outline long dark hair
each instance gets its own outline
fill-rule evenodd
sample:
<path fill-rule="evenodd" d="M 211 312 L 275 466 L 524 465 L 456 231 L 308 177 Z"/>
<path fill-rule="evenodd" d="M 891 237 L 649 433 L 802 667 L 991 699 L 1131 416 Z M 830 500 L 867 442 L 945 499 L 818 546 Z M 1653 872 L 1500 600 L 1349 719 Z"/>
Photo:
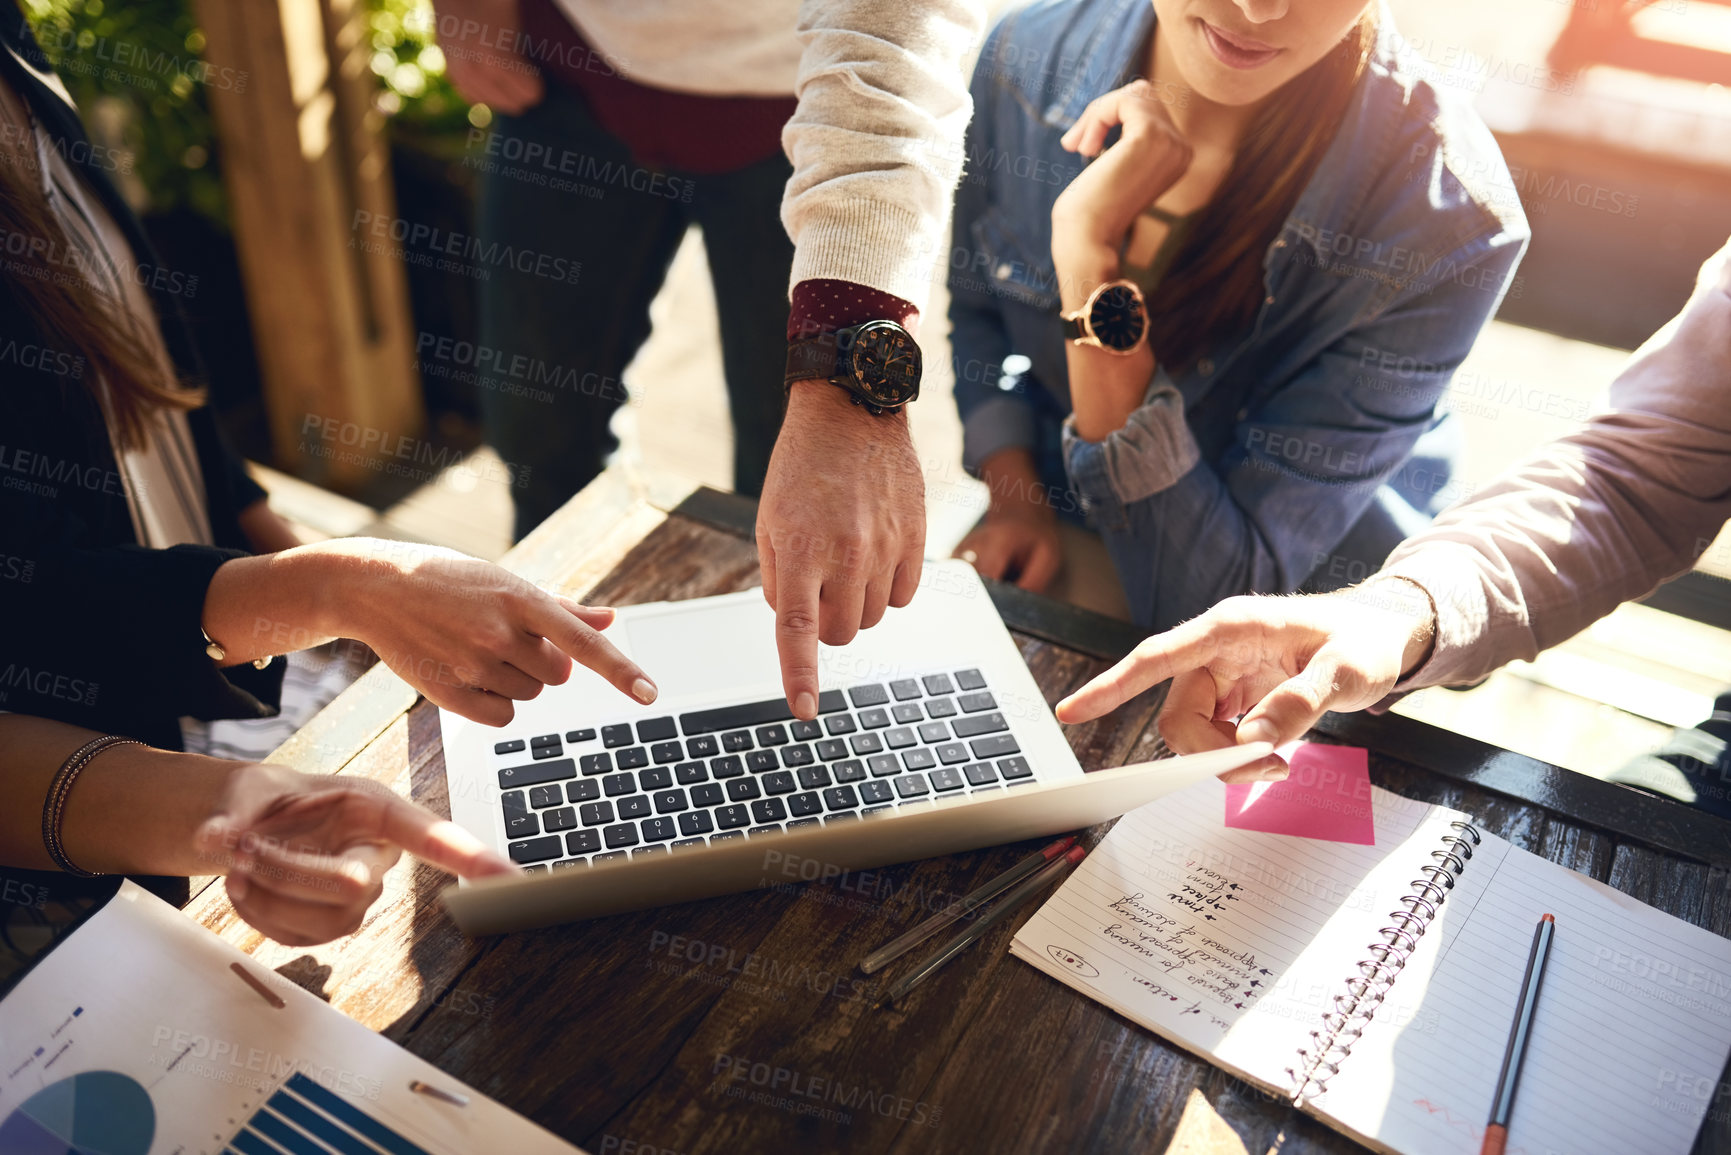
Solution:
<path fill-rule="evenodd" d="M 1151 346 L 1162 364 L 1173 370 L 1187 368 L 1222 334 L 1239 332 L 1252 323 L 1264 297 L 1263 257 L 1334 138 L 1374 43 L 1377 29 L 1374 5 L 1328 55 L 1281 88 L 1253 118 L 1217 195 L 1200 211 L 1171 267 L 1147 301 Z"/>
<path fill-rule="evenodd" d="M 147 440 L 150 414 L 162 408 L 192 409 L 204 404 L 204 392 L 186 387 L 163 369 L 149 335 L 123 300 L 109 295 L 92 283 L 78 264 L 53 257 L 71 253 L 70 241 L 43 193 L 34 152 L 26 142 L 12 164 L 0 157 L 0 226 L 32 243 L 6 246 L 9 259 L 4 278 L 13 299 L 49 342 L 86 358 L 92 370 L 79 376 L 99 401 L 105 388 L 108 414 L 121 445 L 140 449 Z"/>

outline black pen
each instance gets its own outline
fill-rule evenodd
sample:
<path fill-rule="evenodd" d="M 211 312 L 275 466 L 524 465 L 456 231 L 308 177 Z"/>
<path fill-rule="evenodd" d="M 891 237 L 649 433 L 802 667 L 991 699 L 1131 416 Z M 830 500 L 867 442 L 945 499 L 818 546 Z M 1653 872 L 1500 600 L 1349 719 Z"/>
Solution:
<path fill-rule="evenodd" d="M 1555 921 L 1551 913 L 1545 913 L 1536 927 L 1514 1021 L 1508 1041 L 1491 1113 L 1481 1148 L 1481 1155 L 1504 1155 L 1509 1122 L 1555 927 Z"/>

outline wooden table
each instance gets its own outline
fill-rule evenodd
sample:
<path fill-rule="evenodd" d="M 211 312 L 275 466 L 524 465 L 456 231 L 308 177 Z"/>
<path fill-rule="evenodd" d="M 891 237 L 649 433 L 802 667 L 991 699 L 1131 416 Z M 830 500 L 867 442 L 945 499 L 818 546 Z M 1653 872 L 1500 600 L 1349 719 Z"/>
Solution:
<path fill-rule="evenodd" d="M 870 1011 L 878 987 L 854 968 L 869 950 L 1030 851 L 1027 843 L 850 875 L 535 932 L 472 941 L 456 930 L 435 900 L 447 877 L 405 860 L 358 934 L 308 952 L 268 943 L 239 920 L 215 885 L 196 893 L 187 910 L 204 924 L 358 1020 L 571 1141 L 601 1155 L 711 1152 L 946 1151 L 1355 1152 L 1357 1145 L 1110 1012 L 1005 953 L 1014 926 L 1003 926 L 894 1010 Z M 1487 829 L 1718 933 L 1731 933 L 1731 824 L 1396 718 L 1328 718 L 1324 733 L 1372 747 L 1372 778 L 1381 786 L 1473 812 Z M 709 491 L 657 495 L 616 470 L 605 475 L 509 555 L 506 563 L 530 578 L 603 605 L 685 598 L 749 588 L 758 582 L 750 502 Z M 376 668 L 273 757 L 274 762 L 372 777 L 448 813 L 436 711 L 381 667 Z M 1047 699 L 1056 701 L 1138 640 L 1133 628 L 1007 589 L 992 591 Z M 1108 718 L 1068 730 L 1077 757 L 1088 769 L 1134 761 L 1156 748 L 1151 695 Z M 1731 1148 L 1725 1098 L 1720 1097 L 1696 1147 L 1701 1152 Z"/>

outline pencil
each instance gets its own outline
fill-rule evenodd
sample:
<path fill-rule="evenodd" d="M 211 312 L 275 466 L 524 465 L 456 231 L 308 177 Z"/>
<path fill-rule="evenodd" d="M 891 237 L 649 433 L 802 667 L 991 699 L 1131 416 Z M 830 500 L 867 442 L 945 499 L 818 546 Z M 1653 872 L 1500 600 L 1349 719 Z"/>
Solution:
<path fill-rule="evenodd" d="M 859 966 L 866 975 L 874 973 L 939 931 L 1029 875 L 1066 850 L 1077 840 L 1074 836 L 1068 836 L 1051 843 L 1039 852 L 1024 859 L 936 914 L 926 919 L 866 957 Z"/>
<path fill-rule="evenodd" d="M 1512 1025 L 1494 1098 L 1481 1149 L 1481 1155 L 1503 1155 L 1507 1141 L 1507 1131 L 1554 932 L 1555 922 L 1551 914 L 1545 913 L 1536 927 L 1514 1021 Z"/>
<path fill-rule="evenodd" d="M 1008 918 L 1017 908 L 1044 888 L 1068 866 L 1080 861 L 1086 854 L 1085 848 L 1076 846 L 1059 858 L 1049 862 L 1012 891 L 987 914 L 952 939 L 935 955 L 892 986 L 887 994 L 874 1003 L 873 1010 L 897 1001 L 998 924 Z"/>

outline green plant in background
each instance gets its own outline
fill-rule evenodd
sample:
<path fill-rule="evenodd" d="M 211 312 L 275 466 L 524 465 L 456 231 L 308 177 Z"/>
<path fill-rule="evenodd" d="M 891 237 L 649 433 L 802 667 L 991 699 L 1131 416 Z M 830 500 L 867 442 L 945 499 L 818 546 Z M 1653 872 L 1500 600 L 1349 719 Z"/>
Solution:
<path fill-rule="evenodd" d="M 185 0 L 23 0 L 24 11 L 44 51 L 80 108 L 89 133 L 105 145 L 131 153 L 132 172 L 117 174 L 123 192 L 138 211 L 165 213 L 188 207 L 226 226 L 225 197 L 219 176 L 209 164 L 214 133 L 205 88 L 215 84 L 245 85 L 245 74 L 206 64 L 200 55 L 205 43 Z"/>
<path fill-rule="evenodd" d="M 80 109 L 90 134 L 103 144 L 132 154 L 132 172 L 117 174 L 124 194 L 138 211 L 167 213 L 189 208 L 227 229 L 226 199 L 218 170 L 212 163 L 216 143 L 208 100 L 209 88 L 243 89 L 251 78 L 244 71 L 202 58 L 205 40 L 187 0 L 22 0 L 25 16 Z M 430 0 L 364 0 L 373 72 L 380 80 L 376 107 L 393 121 L 393 133 L 411 137 L 419 147 L 446 154 L 461 153 L 470 125 L 488 122 L 486 108 L 470 109 L 444 78 L 444 57 L 437 44 Z"/>

